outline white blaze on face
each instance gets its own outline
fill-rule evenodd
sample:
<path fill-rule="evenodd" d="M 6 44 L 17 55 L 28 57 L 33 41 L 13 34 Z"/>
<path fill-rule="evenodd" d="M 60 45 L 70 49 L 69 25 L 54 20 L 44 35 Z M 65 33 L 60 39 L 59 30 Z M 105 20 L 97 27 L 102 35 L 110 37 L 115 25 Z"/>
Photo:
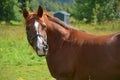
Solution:
<path fill-rule="evenodd" d="M 38 36 L 37 37 L 37 44 L 36 45 L 38 49 L 42 50 L 43 47 L 42 42 L 43 44 L 42 37 Z M 35 21 L 34 26 L 37 34 L 39 34 L 39 31 L 38 33 L 39 29 L 39 22 L 37 21 Z"/>
<path fill-rule="evenodd" d="M 37 33 L 38 33 L 38 29 L 39 23 L 36 21 L 35 20 L 34 26 Z"/>

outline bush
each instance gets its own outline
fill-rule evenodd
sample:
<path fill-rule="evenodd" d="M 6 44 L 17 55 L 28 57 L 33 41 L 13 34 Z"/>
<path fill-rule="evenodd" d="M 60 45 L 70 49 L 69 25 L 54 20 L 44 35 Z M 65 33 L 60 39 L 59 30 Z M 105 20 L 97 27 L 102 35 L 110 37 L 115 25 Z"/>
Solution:
<path fill-rule="evenodd" d="M 0 3 L 0 21 L 5 21 L 9 23 L 11 19 L 12 20 L 21 20 L 20 15 L 20 10 L 19 6 L 20 4 L 16 1 L 18 0 L 1 0 Z"/>
<path fill-rule="evenodd" d="M 120 0 L 75 0 L 75 4 L 76 10 L 75 9 L 74 14 L 76 18 L 76 19 L 81 20 L 83 20 L 85 17 L 87 21 L 85 22 L 94 22 L 92 21 L 97 22 L 111 21 L 115 20 L 120 19 L 120 7 L 119 3 L 120 5 Z"/>

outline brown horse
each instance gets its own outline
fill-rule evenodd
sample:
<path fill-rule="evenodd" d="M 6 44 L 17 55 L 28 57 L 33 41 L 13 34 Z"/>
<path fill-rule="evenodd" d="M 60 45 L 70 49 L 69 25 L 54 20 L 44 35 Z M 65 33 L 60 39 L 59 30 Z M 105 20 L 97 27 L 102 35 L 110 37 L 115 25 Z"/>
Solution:
<path fill-rule="evenodd" d="M 28 12 L 25 8 L 23 11 L 23 15 L 25 19 L 26 23 L 26 28 L 27 38 L 29 42 L 33 48 L 39 56 L 45 55 L 50 72 L 53 77 L 58 80 L 120 80 L 120 33 L 113 34 L 100 36 L 96 36 L 80 30 L 75 29 L 67 25 L 58 19 L 46 13 L 41 6 L 39 6 L 38 11 L 29 13 Z"/>

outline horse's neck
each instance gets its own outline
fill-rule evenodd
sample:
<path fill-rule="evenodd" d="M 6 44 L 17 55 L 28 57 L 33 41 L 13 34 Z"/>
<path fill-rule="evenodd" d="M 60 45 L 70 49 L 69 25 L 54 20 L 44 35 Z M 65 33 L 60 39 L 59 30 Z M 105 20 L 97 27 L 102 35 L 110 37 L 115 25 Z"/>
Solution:
<path fill-rule="evenodd" d="M 47 38 L 48 42 L 49 48 L 53 50 L 54 49 L 55 51 L 55 49 L 60 47 L 65 39 L 67 39 L 69 35 L 69 31 L 60 25 L 53 22 L 54 21 L 49 21 L 49 23 L 47 31 L 47 35 L 48 39 Z"/>

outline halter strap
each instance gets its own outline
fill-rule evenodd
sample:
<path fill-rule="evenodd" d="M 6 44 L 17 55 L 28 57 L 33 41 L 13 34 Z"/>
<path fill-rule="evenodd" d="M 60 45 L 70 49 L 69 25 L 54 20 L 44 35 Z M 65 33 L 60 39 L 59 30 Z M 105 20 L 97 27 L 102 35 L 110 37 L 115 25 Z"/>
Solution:
<path fill-rule="evenodd" d="M 44 37 L 40 34 L 37 34 L 33 36 L 32 35 L 31 40 L 34 40 L 37 36 L 42 37 Z"/>
<path fill-rule="evenodd" d="M 30 38 L 27 38 L 31 41 L 29 42 L 32 43 L 32 41 L 36 38 L 38 37 L 36 36 L 43 37 L 41 34 L 37 34 L 35 35 Z"/>

